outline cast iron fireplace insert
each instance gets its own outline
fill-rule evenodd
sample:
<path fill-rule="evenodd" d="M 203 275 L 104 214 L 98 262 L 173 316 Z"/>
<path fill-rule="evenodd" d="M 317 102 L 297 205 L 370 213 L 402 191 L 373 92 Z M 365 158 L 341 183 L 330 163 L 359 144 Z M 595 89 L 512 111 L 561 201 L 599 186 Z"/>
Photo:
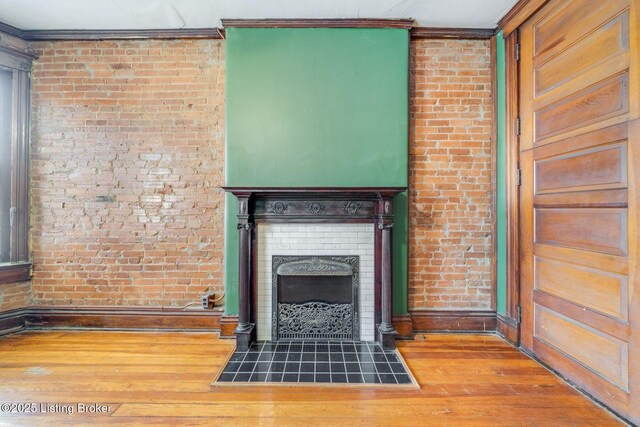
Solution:
<path fill-rule="evenodd" d="M 273 256 L 272 263 L 272 339 L 294 341 L 314 340 L 341 341 L 359 341 L 359 297 L 358 293 L 359 283 L 359 256 Z"/>

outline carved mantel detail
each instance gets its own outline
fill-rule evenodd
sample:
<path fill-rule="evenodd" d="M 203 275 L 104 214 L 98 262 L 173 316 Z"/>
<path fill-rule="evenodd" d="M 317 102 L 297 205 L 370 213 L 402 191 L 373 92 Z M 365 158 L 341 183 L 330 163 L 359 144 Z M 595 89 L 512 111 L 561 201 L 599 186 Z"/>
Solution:
<path fill-rule="evenodd" d="M 267 205 L 267 212 L 268 212 L 280 215 L 284 213 L 287 209 L 288 205 L 282 202 L 274 202 L 276 203 L 271 203 Z"/>
<path fill-rule="evenodd" d="M 305 206 L 307 210 L 308 211 L 316 215 L 325 210 L 326 206 L 324 203 L 316 202 L 306 202 Z"/>
<path fill-rule="evenodd" d="M 344 212 L 347 214 L 353 215 L 357 214 L 360 210 L 361 206 L 362 206 L 360 202 L 351 201 L 344 204 Z"/>

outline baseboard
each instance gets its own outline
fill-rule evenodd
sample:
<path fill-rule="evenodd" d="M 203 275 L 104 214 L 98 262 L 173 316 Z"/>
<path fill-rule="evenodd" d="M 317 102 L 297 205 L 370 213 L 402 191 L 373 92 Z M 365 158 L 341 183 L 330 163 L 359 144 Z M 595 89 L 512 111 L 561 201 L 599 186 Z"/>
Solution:
<path fill-rule="evenodd" d="M 446 332 L 496 332 L 496 311 L 474 310 L 412 310 L 410 314 L 412 321 L 413 329 L 413 333 Z"/>
<path fill-rule="evenodd" d="M 51 306 L 33 306 L 28 308 L 8 311 L 0 313 L 0 336 L 26 329 L 85 328 L 126 330 L 166 330 L 211 331 L 219 332 L 222 338 L 233 338 L 238 316 L 223 315 L 223 310 L 186 310 L 175 308 L 115 307 Z M 394 316 L 394 325 L 397 329 L 399 338 L 410 339 L 416 333 L 443 332 L 496 332 L 497 323 L 506 329 L 501 334 L 511 342 L 518 342 L 513 340 L 513 331 L 517 331 L 517 325 L 511 325 L 508 318 L 502 318 L 502 322 L 496 322 L 501 316 L 492 311 L 420 310 L 412 310 L 409 314 Z"/>
<path fill-rule="evenodd" d="M 0 312 L 0 336 L 6 335 L 17 332 L 22 331 L 25 327 L 25 314 L 27 309 L 21 308 L 22 309 L 17 309 Z"/>
<path fill-rule="evenodd" d="M 222 314 L 222 310 L 185 310 L 177 308 L 114 307 L 49 306 L 34 306 L 27 309 L 25 315 L 25 327 L 31 329 L 70 328 L 90 328 L 128 330 L 175 330 L 198 331 L 220 331 L 220 321 Z"/>
<path fill-rule="evenodd" d="M 470 332 L 493 332 L 496 330 L 495 317 L 495 312 L 491 311 L 466 311 L 462 312 L 454 311 L 436 311 L 416 310 L 404 315 L 395 315 L 393 318 L 393 324 L 398 333 L 397 337 L 400 339 L 412 339 L 416 332 L 440 332 L 447 331 Z M 234 331 L 237 326 L 238 318 L 234 316 L 223 315 L 220 322 L 220 336 L 223 338 L 234 338 Z M 428 318 L 425 322 L 425 317 Z"/>
<path fill-rule="evenodd" d="M 519 325 L 516 320 L 498 313 L 497 316 L 497 333 L 501 336 L 507 341 L 516 347 L 520 346 L 519 345 Z"/>
<path fill-rule="evenodd" d="M 393 324 L 396 329 L 398 333 L 398 338 L 403 339 L 412 339 L 414 334 L 413 333 L 413 329 L 412 318 L 410 314 L 405 315 L 397 315 L 393 316 Z"/>
<path fill-rule="evenodd" d="M 238 315 L 222 315 L 220 322 L 220 338 L 235 338 L 234 332 L 238 325 Z"/>

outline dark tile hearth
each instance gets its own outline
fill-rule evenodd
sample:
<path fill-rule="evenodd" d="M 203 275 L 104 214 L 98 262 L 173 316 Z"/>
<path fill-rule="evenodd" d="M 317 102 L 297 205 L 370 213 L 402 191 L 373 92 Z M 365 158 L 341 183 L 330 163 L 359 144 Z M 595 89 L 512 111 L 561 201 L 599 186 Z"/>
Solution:
<path fill-rule="evenodd" d="M 396 350 L 383 351 L 378 344 L 371 342 L 326 342 L 320 341 L 298 342 L 261 342 L 253 343 L 247 352 L 235 351 L 216 382 L 223 383 L 306 383 L 414 385 L 412 378 Z"/>

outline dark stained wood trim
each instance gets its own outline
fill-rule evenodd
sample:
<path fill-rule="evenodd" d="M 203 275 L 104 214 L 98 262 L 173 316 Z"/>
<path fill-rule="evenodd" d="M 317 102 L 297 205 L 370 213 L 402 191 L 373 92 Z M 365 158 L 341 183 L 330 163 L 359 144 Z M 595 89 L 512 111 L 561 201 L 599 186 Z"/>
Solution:
<path fill-rule="evenodd" d="M 519 197 L 518 172 L 520 165 L 520 146 L 517 125 L 517 120 L 519 116 L 519 63 L 516 58 L 516 52 L 518 40 L 518 30 L 510 34 L 505 41 L 505 96 L 506 100 L 505 119 L 505 151 L 506 155 L 505 164 L 506 194 L 506 220 L 507 224 L 506 237 L 507 270 L 506 287 L 506 317 L 517 323 L 520 300 L 520 275 L 519 208 L 520 202 Z"/>
<path fill-rule="evenodd" d="M 29 50 L 22 49 L 18 47 L 5 44 L 0 44 L 0 52 L 15 56 L 26 61 L 28 64 L 24 67 L 19 67 L 26 70 L 27 66 L 29 72 L 31 65 L 31 61 L 36 59 L 39 57 L 35 53 Z"/>
<path fill-rule="evenodd" d="M 458 28 L 414 27 L 413 19 L 223 19 L 223 28 L 192 28 L 170 29 L 122 29 L 118 30 L 96 29 L 85 29 L 73 30 L 69 29 L 49 30 L 23 30 L 4 23 L 0 22 L 0 31 L 27 41 L 56 41 L 83 40 L 87 41 L 114 40 L 173 39 L 225 39 L 225 27 L 246 28 L 390 28 L 410 30 L 410 39 L 446 39 L 487 40 L 492 38 L 497 29 L 473 28 Z"/>
<path fill-rule="evenodd" d="M 407 187 L 231 187 L 225 186 L 221 189 L 234 194 L 252 193 L 258 196 L 269 194 L 281 194 L 300 193 L 298 194 L 306 193 L 310 194 L 315 193 L 333 193 L 337 194 L 354 193 L 379 193 L 385 195 L 390 195 L 394 196 L 401 192 L 405 191 Z"/>
<path fill-rule="evenodd" d="M 224 190 L 232 193 L 240 200 L 246 200 L 245 204 L 250 207 L 251 222 L 260 223 L 266 222 L 279 223 L 377 223 L 381 218 L 382 211 L 379 205 L 381 200 L 389 200 L 407 188 L 401 187 L 343 188 L 339 187 L 325 188 L 263 188 L 223 187 Z M 309 205 L 316 205 L 318 210 L 309 209 Z M 353 206 L 348 210 L 347 205 Z"/>
<path fill-rule="evenodd" d="M 412 339 L 416 333 L 442 332 L 495 332 L 497 325 L 497 319 L 501 316 L 496 314 L 494 310 L 481 310 L 477 311 L 471 310 L 460 311 L 452 310 L 424 310 L 419 309 L 411 311 L 406 315 L 393 315 L 393 323 L 398 333 L 398 338 L 403 339 Z M 504 338 L 506 334 L 501 334 Z"/>
<path fill-rule="evenodd" d="M 0 31 L 27 41 L 99 40 L 135 40 L 158 39 L 162 40 L 185 39 L 225 39 L 225 28 L 231 27 L 238 28 L 393 28 L 410 30 L 411 39 L 442 39 L 475 40 L 488 40 L 496 34 L 496 29 L 488 28 L 456 28 L 414 27 L 413 19 L 222 19 L 223 28 L 186 28 L 135 30 L 22 30 L 13 26 L 0 22 Z"/>
<path fill-rule="evenodd" d="M 155 39 L 224 39 L 224 30 L 219 28 L 190 28 L 168 29 L 124 29 L 120 30 L 96 29 L 86 29 L 72 30 L 68 29 L 50 30 L 22 30 L 6 23 L 0 22 L 0 31 L 15 37 L 28 41 L 53 41 L 76 40 L 132 40 Z"/>
<path fill-rule="evenodd" d="M 412 27 L 410 33 L 411 39 L 451 39 L 474 40 L 487 40 L 492 38 L 495 33 L 495 29 L 463 28 L 447 28 L 425 27 Z"/>
<path fill-rule="evenodd" d="M 374 227 L 374 336 L 377 331 L 377 326 L 381 321 L 381 297 L 382 275 L 382 231 L 379 227 Z"/>
<path fill-rule="evenodd" d="M 25 328 L 25 317 L 26 309 L 22 308 L 21 309 L 17 309 L 0 312 L 0 336 L 6 335 L 18 332 Z"/>
<path fill-rule="evenodd" d="M 412 339 L 414 334 L 413 333 L 413 327 L 411 315 L 407 314 L 408 315 L 393 315 L 393 323 L 395 327 L 398 334 L 397 338 L 404 339 Z"/>
<path fill-rule="evenodd" d="M 17 121 L 15 134 L 15 159 L 14 166 L 16 179 L 15 184 L 15 205 L 18 209 L 14 230 L 15 238 L 14 261 L 26 263 L 31 267 L 29 245 L 30 213 L 30 180 L 31 158 L 30 130 L 31 100 L 31 84 L 30 73 L 25 71 L 14 72 L 15 79 L 14 86 L 16 94 L 16 117 Z"/>
<path fill-rule="evenodd" d="M 28 240 L 29 218 L 29 168 L 30 160 L 29 148 L 30 81 L 29 74 L 32 67 L 32 60 L 38 57 L 21 42 L 16 45 L 15 40 L 2 40 L 0 42 L 0 65 L 11 69 L 12 77 L 11 114 L 10 123 L 14 130 L 10 137 L 11 154 L 4 163 L 11 169 L 11 177 L 10 182 L 0 184 L 2 191 L 8 193 L 12 209 L 15 209 L 12 226 L 9 233 L 10 246 L 7 263 L 0 264 L 0 284 L 26 281 L 30 279 L 31 264 L 29 260 Z"/>
<path fill-rule="evenodd" d="M 222 33 L 216 28 L 183 28 L 179 29 L 160 29 L 138 30 L 25 30 L 21 32 L 21 38 L 28 41 L 53 41 L 76 40 L 133 40 L 156 39 L 223 39 Z"/>
<path fill-rule="evenodd" d="M 498 133 L 497 118 L 498 108 L 497 85 L 498 82 L 496 61 L 497 57 L 497 35 L 490 39 L 490 62 L 491 84 L 491 95 L 493 110 L 493 118 L 491 126 L 491 164 L 490 168 L 491 192 L 491 211 L 493 214 L 491 220 L 491 249 L 490 272 L 491 293 L 490 296 L 491 309 L 495 310 L 497 306 L 497 233 L 497 168 L 497 155 Z"/>
<path fill-rule="evenodd" d="M 381 268 L 380 289 L 381 303 L 380 307 L 381 321 L 377 328 L 376 340 L 384 350 L 395 349 L 395 337 L 398 333 L 393 325 L 393 313 L 392 300 L 393 288 L 392 267 L 393 263 L 392 248 L 392 236 L 393 218 L 392 197 L 383 197 L 378 202 L 378 209 L 379 219 L 375 228 L 381 229 Z"/>
<path fill-rule="evenodd" d="M 222 19 L 222 25 L 226 28 L 230 27 L 241 28 L 385 28 L 408 29 L 412 28 L 414 21 L 411 19 L 376 19 L 354 18 L 348 18 L 346 19 Z"/>
<path fill-rule="evenodd" d="M 14 26 L 7 24 L 3 22 L 0 22 L 0 32 L 8 34 L 15 37 L 22 38 L 22 30 Z"/>
<path fill-rule="evenodd" d="M 238 238 L 238 326 L 234 332 L 236 336 L 236 346 L 239 351 L 247 351 L 249 347 L 256 337 L 256 325 L 253 321 L 258 315 L 252 312 L 252 307 L 257 308 L 257 304 L 252 303 L 252 293 L 251 278 L 257 273 L 251 269 L 255 265 L 252 258 L 251 241 L 253 241 L 255 223 L 253 219 L 254 207 L 255 203 L 250 192 L 235 193 L 238 200 L 237 224 Z"/>
<path fill-rule="evenodd" d="M 125 330 L 158 330 L 219 331 L 222 338 L 233 338 L 238 319 L 236 315 L 224 315 L 222 310 L 187 310 L 163 308 L 128 307 L 90 307 L 68 306 L 33 306 L 28 308 L 13 310 L 0 313 L 0 335 L 16 332 L 23 329 L 89 328 Z M 442 332 L 494 332 L 496 328 L 496 314 L 492 311 L 479 311 L 467 310 L 463 311 L 449 310 L 434 311 L 430 310 L 413 310 L 407 315 L 397 315 L 392 318 L 400 338 L 411 339 L 415 333 Z"/>
<path fill-rule="evenodd" d="M 551 0 L 520 0 L 499 20 L 498 28 L 503 30 L 504 37 L 506 37 L 522 24 L 541 8 Z"/>
<path fill-rule="evenodd" d="M 496 328 L 496 312 L 491 310 L 414 310 L 410 312 L 414 333 L 439 332 L 495 332 Z"/>
<path fill-rule="evenodd" d="M 24 263 L 6 264 L 0 265 L 0 286 L 4 283 L 10 283 L 23 282 L 29 280 L 31 275 L 31 264 L 29 261 Z"/>
<path fill-rule="evenodd" d="M 177 308 L 113 307 L 48 306 L 33 306 L 28 308 L 25 314 L 25 324 L 27 328 L 89 328 L 131 330 L 149 329 L 164 330 L 220 331 L 222 310 L 184 310 Z"/>
<path fill-rule="evenodd" d="M 515 320 L 498 313 L 497 316 L 497 323 L 496 330 L 498 334 L 511 344 L 517 347 L 519 344 L 519 324 Z"/>
<path fill-rule="evenodd" d="M 234 332 L 237 327 L 238 323 L 238 315 L 226 315 L 222 314 L 220 322 L 220 338 L 235 338 Z"/>

